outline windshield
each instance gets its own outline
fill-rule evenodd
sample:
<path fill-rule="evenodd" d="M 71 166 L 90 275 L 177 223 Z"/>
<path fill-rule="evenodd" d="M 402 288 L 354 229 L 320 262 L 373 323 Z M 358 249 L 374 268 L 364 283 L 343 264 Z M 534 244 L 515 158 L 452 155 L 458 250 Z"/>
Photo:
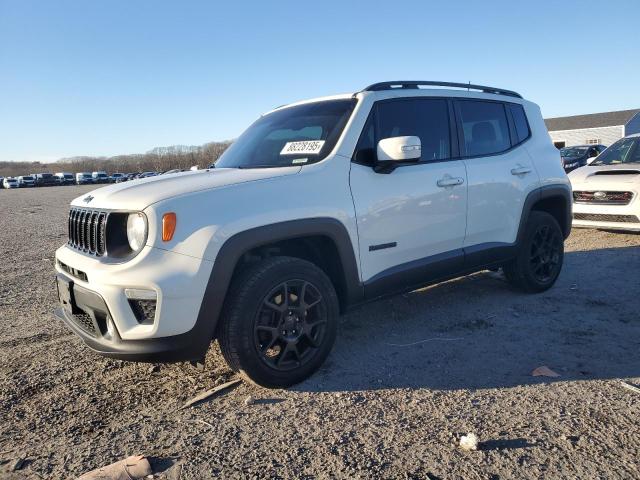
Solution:
<path fill-rule="evenodd" d="M 250 168 L 281 167 L 314 163 L 323 159 L 332 151 L 357 102 L 354 98 L 316 102 L 282 109 L 261 117 L 255 122 L 227 149 L 216 163 L 216 168 Z"/>
<path fill-rule="evenodd" d="M 587 148 L 583 148 L 571 147 L 569 148 L 562 148 L 560 151 L 561 156 L 567 158 L 571 158 L 580 157 L 585 155 L 587 151 Z"/>
<path fill-rule="evenodd" d="M 22 179 L 27 181 L 31 181 L 34 179 L 30 176 L 23 176 Z"/>
<path fill-rule="evenodd" d="M 632 163 L 635 164 L 640 163 L 640 137 L 634 137 L 632 138 L 624 138 L 616 142 L 599 155 L 596 160 L 591 163 L 591 165 L 599 165 L 628 164 Z"/>
<path fill-rule="evenodd" d="M 83 178 L 90 178 L 93 176 L 89 173 L 85 173 L 81 174 Z"/>
<path fill-rule="evenodd" d="M 48 173 L 42 173 L 41 176 L 43 178 L 51 178 L 52 176 L 52 174 Z"/>
<path fill-rule="evenodd" d="M 71 174 L 64 174 L 64 176 L 63 174 L 64 178 L 69 179 L 69 178 L 73 178 L 73 175 Z"/>

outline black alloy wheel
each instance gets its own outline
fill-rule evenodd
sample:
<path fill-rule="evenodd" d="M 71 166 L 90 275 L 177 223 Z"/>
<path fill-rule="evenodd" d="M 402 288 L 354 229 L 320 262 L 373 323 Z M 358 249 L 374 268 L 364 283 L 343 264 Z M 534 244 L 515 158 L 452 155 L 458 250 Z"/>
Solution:
<path fill-rule="evenodd" d="M 264 259 L 244 268 L 235 275 L 219 322 L 218 339 L 223 356 L 231 368 L 253 383 L 264 387 L 277 388 L 287 387 L 303 381 L 315 372 L 325 361 L 335 341 L 339 314 L 339 302 L 334 286 L 323 270 L 311 262 L 294 257 L 278 256 Z"/>
<path fill-rule="evenodd" d="M 317 287 L 308 281 L 296 279 L 283 282 L 271 290 L 264 298 L 254 321 L 254 345 L 264 362 L 270 367 L 280 371 L 285 371 L 301 367 L 314 356 L 323 343 L 326 331 L 327 317 L 327 309 L 323 302 L 323 297 Z"/>
<path fill-rule="evenodd" d="M 544 224 L 539 227 L 535 233 L 531 244 L 530 261 L 531 267 L 533 274 L 538 281 L 542 283 L 546 283 L 557 274 L 558 269 L 561 265 L 562 253 L 562 241 L 557 229 L 552 229 L 550 225 Z"/>

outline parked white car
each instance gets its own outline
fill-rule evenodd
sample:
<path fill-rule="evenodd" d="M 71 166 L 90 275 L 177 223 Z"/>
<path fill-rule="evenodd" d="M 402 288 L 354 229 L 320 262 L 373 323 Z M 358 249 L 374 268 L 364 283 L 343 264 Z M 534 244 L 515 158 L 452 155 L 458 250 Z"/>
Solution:
<path fill-rule="evenodd" d="M 5 177 L 3 181 L 3 186 L 5 189 L 18 188 L 19 188 L 19 186 L 18 179 L 13 177 Z"/>
<path fill-rule="evenodd" d="M 69 185 L 75 183 L 75 179 L 73 174 L 72 173 L 64 172 L 58 172 L 54 174 L 54 176 L 60 185 Z"/>
<path fill-rule="evenodd" d="M 35 187 L 36 185 L 34 177 L 26 175 L 22 176 L 17 177 L 19 187 L 21 188 L 30 187 Z"/>
<path fill-rule="evenodd" d="M 76 180 L 76 184 L 80 185 L 83 184 L 90 184 L 94 183 L 92 175 L 92 173 L 88 172 L 79 172 L 81 173 L 76 173 L 75 178 Z"/>
<path fill-rule="evenodd" d="M 110 178 L 108 174 L 106 172 L 102 171 L 94 171 L 93 173 L 92 171 L 92 176 L 93 182 L 97 184 L 106 183 L 110 183 Z"/>
<path fill-rule="evenodd" d="M 640 191 L 640 134 L 635 134 L 617 141 L 598 156 L 588 165 L 573 171 L 569 175 L 573 190 L 574 203 L 573 208 L 573 226 L 580 227 L 632 231 L 640 231 L 640 202 L 638 198 Z"/>
<path fill-rule="evenodd" d="M 253 382 L 268 387 L 285 387 L 307 378 L 324 362 L 335 340 L 339 312 L 366 301 L 489 268 L 502 267 L 510 283 L 527 292 L 541 292 L 553 286 L 563 265 L 563 243 L 571 228 L 571 190 L 557 150 L 551 142 L 538 107 L 512 91 L 483 86 L 430 82 L 383 82 L 354 93 L 310 100 L 280 107 L 260 117 L 225 152 L 211 169 L 159 176 L 101 188 L 72 200 L 68 223 L 69 241 L 56 252 L 57 285 L 61 307 L 56 314 L 93 349 L 115 358 L 150 361 L 202 360 L 213 338 L 218 340 L 228 365 Z"/>

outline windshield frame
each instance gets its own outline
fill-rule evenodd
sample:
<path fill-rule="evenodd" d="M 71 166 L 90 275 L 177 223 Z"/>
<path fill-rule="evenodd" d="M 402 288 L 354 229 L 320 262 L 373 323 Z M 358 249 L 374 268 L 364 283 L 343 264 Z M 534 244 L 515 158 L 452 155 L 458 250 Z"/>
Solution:
<path fill-rule="evenodd" d="M 359 98 L 351 97 L 321 99 L 295 104 L 277 109 L 263 115 L 254 122 L 230 145 L 215 163 L 215 168 L 235 168 L 244 169 L 301 167 L 321 162 L 331 156 L 340 145 L 359 103 Z M 337 109 L 344 104 L 342 111 L 337 112 L 335 120 L 327 129 L 326 137 L 317 139 L 293 139 L 286 142 L 285 146 L 291 143 L 302 142 L 312 143 L 322 141 L 322 145 L 317 153 L 303 152 L 297 155 L 280 153 L 281 156 L 289 159 L 289 163 L 252 163 L 253 158 L 248 159 L 247 155 L 254 155 L 257 149 L 257 145 L 251 145 L 258 141 L 263 142 L 275 133 L 286 130 L 287 122 L 296 121 L 295 110 L 302 112 L 297 117 L 304 117 L 303 113 L 309 110 L 308 116 L 313 116 L 313 107 L 329 106 Z M 261 132 L 257 129 L 263 126 L 268 127 L 268 121 L 278 121 L 278 116 L 282 117 L 282 128 L 273 127 L 269 130 Z M 307 125 L 291 131 L 298 132 L 305 129 L 317 127 L 319 125 Z M 287 140 L 276 137 L 271 139 L 275 142 Z M 323 111 L 319 110 L 318 115 L 322 115 Z"/>

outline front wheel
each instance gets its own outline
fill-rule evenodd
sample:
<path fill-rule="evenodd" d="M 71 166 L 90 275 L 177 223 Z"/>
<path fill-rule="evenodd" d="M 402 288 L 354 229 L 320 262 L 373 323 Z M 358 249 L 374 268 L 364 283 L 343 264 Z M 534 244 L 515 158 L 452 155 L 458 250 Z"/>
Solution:
<path fill-rule="evenodd" d="M 219 341 L 223 355 L 231 368 L 253 383 L 266 387 L 287 387 L 300 382 L 316 371 L 326 359 L 335 341 L 339 311 L 337 295 L 331 282 L 324 272 L 310 262 L 290 257 L 271 257 L 247 268 L 234 279 L 224 310 L 219 336 Z"/>
<path fill-rule="evenodd" d="M 564 244 L 562 230 L 554 217 L 546 212 L 534 211 L 529 216 L 524 235 L 516 258 L 503 266 L 503 270 L 507 280 L 515 286 L 525 291 L 535 293 L 547 290 L 556 282 L 562 268 L 564 253 Z"/>

